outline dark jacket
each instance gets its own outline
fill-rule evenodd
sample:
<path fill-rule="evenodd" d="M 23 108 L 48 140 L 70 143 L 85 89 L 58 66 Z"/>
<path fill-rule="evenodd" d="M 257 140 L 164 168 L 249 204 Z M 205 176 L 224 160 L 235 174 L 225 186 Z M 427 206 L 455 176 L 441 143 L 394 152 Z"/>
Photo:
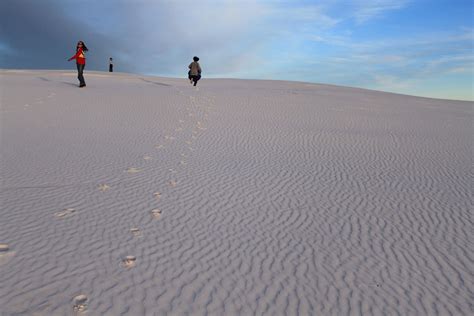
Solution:
<path fill-rule="evenodd" d="M 189 66 L 190 72 L 189 74 L 192 76 L 196 76 L 201 74 L 201 68 L 198 62 L 193 61 Z"/>

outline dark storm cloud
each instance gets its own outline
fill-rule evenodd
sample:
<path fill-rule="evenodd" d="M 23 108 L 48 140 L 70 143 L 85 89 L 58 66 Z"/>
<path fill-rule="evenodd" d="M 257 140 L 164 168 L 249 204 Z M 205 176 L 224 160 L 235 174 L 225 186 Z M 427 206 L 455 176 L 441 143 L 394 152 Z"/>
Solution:
<path fill-rule="evenodd" d="M 80 15 L 74 16 L 74 9 L 81 6 L 82 2 L 74 2 L 75 5 L 63 6 L 66 1 L 2 0 L 0 4 L 0 19 L 1 23 L 0 34 L 0 68 L 11 68 L 26 69 L 30 68 L 59 69 L 71 68 L 73 62 L 68 63 L 66 59 L 74 54 L 75 46 L 78 40 L 83 39 L 91 51 L 92 58 L 88 58 L 88 69 L 106 70 L 109 55 L 118 49 L 114 39 L 95 32 L 89 25 L 82 20 Z M 122 65 L 128 70 L 134 70 L 128 65 Z"/>
<path fill-rule="evenodd" d="M 0 35 L 0 68 L 23 68 L 66 69 L 74 66 L 66 61 L 74 52 L 75 45 L 78 40 L 83 40 L 90 50 L 87 56 L 87 69 L 106 70 L 109 56 L 114 58 L 117 71 L 174 75 L 182 75 L 194 54 L 204 57 L 208 72 L 212 69 L 216 73 L 226 73 L 252 57 L 252 47 L 261 42 L 261 38 L 249 35 L 256 34 L 250 27 L 258 11 L 252 9 L 250 2 L 243 6 L 234 5 L 229 2 L 202 2 L 197 8 L 194 2 L 188 1 L 171 2 L 167 1 L 127 0 L 102 1 L 40 0 L 1 0 L 0 7 L 1 30 Z"/>

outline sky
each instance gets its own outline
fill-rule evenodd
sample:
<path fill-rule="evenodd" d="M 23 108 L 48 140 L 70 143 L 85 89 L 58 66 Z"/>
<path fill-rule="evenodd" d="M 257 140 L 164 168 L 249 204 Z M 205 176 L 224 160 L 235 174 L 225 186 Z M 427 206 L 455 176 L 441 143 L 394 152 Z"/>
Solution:
<path fill-rule="evenodd" d="M 0 69 L 75 69 L 74 63 L 66 60 L 74 54 L 77 41 L 82 39 L 89 49 L 86 70 L 108 70 L 108 58 L 113 56 L 115 71 L 169 77 L 187 77 L 187 67 L 194 56 L 199 56 L 204 78 L 230 78 L 288 80 L 356 87 L 406 94 L 447 99 L 474 100 L 473 84 L 474 70 L 474 4 L 471 0 L 219 0 L 34 0 L 0 0 Z"/>

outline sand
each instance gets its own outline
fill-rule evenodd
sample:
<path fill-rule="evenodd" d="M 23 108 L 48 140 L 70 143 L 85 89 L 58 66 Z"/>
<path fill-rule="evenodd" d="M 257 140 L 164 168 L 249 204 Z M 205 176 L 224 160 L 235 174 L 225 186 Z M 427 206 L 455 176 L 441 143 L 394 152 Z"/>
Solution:
<path fill-rule="evenodd" d="M 0 315 L 433 315 L 466 315 L 474 313 L 474 246 L 472 206 L 472 102 L 429 99 L 352 88 L 295 82 L 218 79 L 203 79 L 195 88 L 185 79 L 177 79 L 85 71 L 86 88 L 80 90 L 74 71 L 0 71 L 1 117 L 0 306 Z"/>

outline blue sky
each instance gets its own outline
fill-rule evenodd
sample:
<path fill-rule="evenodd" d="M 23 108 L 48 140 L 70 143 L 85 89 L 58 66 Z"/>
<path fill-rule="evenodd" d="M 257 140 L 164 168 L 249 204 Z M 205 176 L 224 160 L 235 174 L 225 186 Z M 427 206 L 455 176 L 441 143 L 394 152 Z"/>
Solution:
<path fill-rule="evenodd" d="M 113 57 L 117 71 L 176 77 L 186 76 L 187 66 L 194 55 L 200 56 L 204 78 L 213 77 L 293 80 L 349 86 L 439 98 L 473 100 L 474 44 L 473 3 L 466 0 L 353 0 L 289 1 L 249 0 L 231 1 L 203 0 L 199 1 L 177 0 L 172 1 L 146 0 L 40 0 L 1 0 L 0 5 L 0 68 L 74 69 L 74 65 L 65 60 L 73 54 L 76 40 L 83 39 L 89 48 L 87 69 L 106 70 L 109 57 Z"/>

